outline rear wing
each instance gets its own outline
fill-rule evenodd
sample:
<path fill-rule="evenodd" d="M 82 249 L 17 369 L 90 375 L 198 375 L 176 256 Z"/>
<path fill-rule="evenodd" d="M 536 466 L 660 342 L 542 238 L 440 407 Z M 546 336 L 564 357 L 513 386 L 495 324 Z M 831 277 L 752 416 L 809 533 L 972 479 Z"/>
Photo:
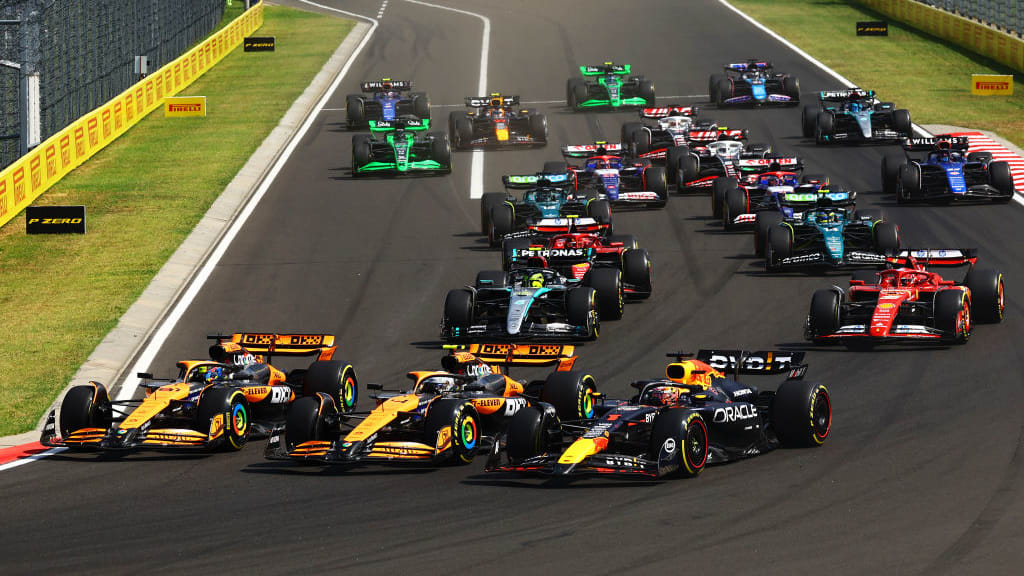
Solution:
<path fill-rule="evenodd" d="M 564 157 L 575 158 L 584 158 L 599 155 L 605 155 L 607 154 L 618 155 L 624 152 L 626 148 L 623 144 L 617 143 L 595 142 L 594 144 L 588 145 L 570 145 L 562 146 L 561 152 Z"/>
<path fill-rule="evenodd" d="M 528 189 L 546 186 L 559 187 L 565 187 L 574 186 L 569 173 L 554 174 L 550 173 L 538 173 L 534 175 L 503 175 L 501 179 L 505 188 L 510 189 Z"/>
<path fill-rule="evenodd" d="M 907 151 L 929 151 L 946 149 L 965 151 L 969 148 L 969 139 L 965 136 L 955 136 L 947 134 L 943 134 L 928 138 L 909 138 L 904 141 L 903 148 Z"/>
<path fill-rule="evenodd" d="M 763 71 L 768 71 L 773 69 L 772 63 L 766 61 L 748 60 L 747 62 L 739 63 L 731 63 L 724 66 L 724 69 L 728 71 L 743 72 L 751 69 Z"/>
<path fill-rule="evenodd" d="M 794 171 L 803 169 L 802 159 L 798 157 L 778 157 L 774 158 L 759 158 L 741 159 L 737 161 L 737 166 L 741 171 L 750 172 L 764 172 L 784 170 L 790 170 Z"/>
<path fill-rule="evenodd" d="M 612 74 L 627 75 L 631 73 L 631 65 L 627 64 L 615 64 L 611 62 L 606 62 L 601 65 L 592 65 L 580 66 L 579 69 L 583 76 L 595 76 L 612 73 Z"/>
<path fill-rule="evenodd" d="M 675 106 L 643 108 L 639 110 L 640 117 L 655 119 L 671 116 L 685 116 L 692 117 L 698 112 L 698 108 L 691 106 L 683 106 L 673 105 Z"/>
<path fill-rule="evenodd" d="M 806 371 L 807 366 L 803 361 L 805 352 L 769 351 L 760 351 L 748 352 L 740 350 L 710 349 L 702 349 L 697 352 L 696 359 L 706 363 L 716 370 L 731 371 L 737 374 L 775 374 L 788 372 L 791 379 L 801 378 Z"/>
<path fill-rule="evenodd" d="M 856 192 L 838 191 L 834 192 L 820 191 L 799 191 L 799 187 L 796 191 L 784 194 L 780 199 L 781 203 L 786 206 L 831 207 L 841 207 L 855 204 Z"/>
<path fill-rule="evenodd" d="M 950 266 L 954 267 L 968 265 L 972 267 L 977 263 L 977 249 L 971 248 L 963 248 L 959 249 L 905 249 L 886 257 L 887 264 L 891 266 L 910 267 L 927 266 Z"/>
<path fill-rule="evenodd" d="M 488 364 L 508 366 L 542 366 L 557 365 L 556 371 L 566 371 L 571 370 L 577 358 L 574 354 L 575 346 L 563 344 L 483 344 L 445 345 L 444 348 L 450 350 L 450 354 L 457 354 L 461 351 L 474 355 L 480 360 Z"/>
<path fill-rule="evenodd" d="M 232 348 L 239 347 L 246 352 L 256 355 L 266 356 L 267 361 L 273 355 L 300 356 L 308 356 L 317 355 L 319 360 L 330 360 L 337 348 L 334 335 L 326 334 L 287 334 L 265 333 L 235 333 L 230 335 L 217 334 L 207 336 L 208 339 L 218 341 L 210 349 L 211 358 L 215 358 L 215 353 L 233 353 Z"/>
<path fill-rule="evenodd" d="M 412 90 L 412 81 L 397 81 L 385 78 L 380 81 L 365 82 L 361 83 L 361 91 L 367 93 L 392 90 L 402 92 Z"/>
<path fill-rule="evenodd" d="M 867 91 L 857 88 L 843 90 L 821 91 L 819 94 L 819 100 L 823 102 L 840 102 L 860 100 L 870 98 L 874 98 L 875 94 L 873 90 Z"/>
<path fill-rule="evenodd" d="M 465 97 L 465 106 L 475 108 L 491 106 L 493 107 L 508 106 L 514 106 L 519 104 L 520 100 L 520 96 L 503 96 L 499 94 L 494 94 L 490 96 L 481 96 Z"/>
<path fill-rule="evenodd" d="M 424 131 L 430 128 L 430 119 L 400 118 L 392 121 L 376 120 L 372 120 L 368 122 L 371 132 L 389 132 L 401 129 L 412 131 Z"/>

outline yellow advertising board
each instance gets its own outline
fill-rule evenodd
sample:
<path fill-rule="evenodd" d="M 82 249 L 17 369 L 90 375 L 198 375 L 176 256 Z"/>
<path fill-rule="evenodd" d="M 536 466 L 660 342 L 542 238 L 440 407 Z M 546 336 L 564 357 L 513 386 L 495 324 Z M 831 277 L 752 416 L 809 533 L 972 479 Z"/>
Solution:
<path fill-rule="evenodd" d="M 263 4 L 260 2 L 208 38 L 104 104 L 91 111 L 47 139 L 27 154 L 0 172 L 0 226 L 5 225 L 46 190 L 162 104 L 163 100 L 180 92 L 222 59 L 263 24 Z"/>
<path fill-rule="evenodd" d="M 971 81 L 971 90 L 973 95 L 1006 95 L 1008 96 L 1013 94 L 1013 75 L 1000 75 L 972 74 Z"/>
<path fill-rule="evenodd" d="M 164 117 L 185 117 L 206 116 L 206 96 L 189 96 L 187 97 L 164 97 L 165 109 Z"/>

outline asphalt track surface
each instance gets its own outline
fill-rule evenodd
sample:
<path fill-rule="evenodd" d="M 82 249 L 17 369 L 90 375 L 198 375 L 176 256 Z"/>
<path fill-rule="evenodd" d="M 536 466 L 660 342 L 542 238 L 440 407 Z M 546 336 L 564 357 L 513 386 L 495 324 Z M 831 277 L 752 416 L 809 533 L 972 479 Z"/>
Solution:
<path fill-rule="evenodd" d="M 66 453 L 0 474 L 3 505 L 0 566 L 5 574 L 44 572 L 205 572 L 506 573 L 523 571 L 771 573 L 1015 574 L 1024 559 L 1024 459 L 1021 455 L 1024 389 L 1021 367 L 1024 210 L 1018 205 L 899 208 L 879 193 L 880 148 L 818 148 L 799 138 L 799 109 L 706 112 L 730 125 L 749 128 L 753 139 L 804 156 L 809 167 L 861 191 L 860 205 L 879 206 L 900 226 L 905 246 L 980 247 L 982 262 L 1006 273 L 1008 306 L 1004 324 L 978 326 L 967 346 L 948 348 L 885 347 L 874 351 L 812 350 L 809 377 L 829 385 L 834 407 L 833 434 L 820 450 L 787 450 L 708 469 L 697 479 L 637 484 L 592 479 L 556 489 L 539 480 L 482 475 L 483 459 L 467 467 L 423 470 L 369 468 L 345 473 L 265 462 L 260 441 L 237 453 L 206 456 L 135 455 L 118 460 Z M 457 153 L 452 177 L 361 181 L 349 179 L 351 134 L 344 130 L 344 111 L 323 112 L 152 364 L 152 372 L 168 375 L 175 359 L 205 355 L 207 333 L 236 330 L 335 333 L 343 356 L 356 364 L 362 382 L 403 383 L 406 370 L 436 367 L 438 322 L 445 292 L 499 263 L 480 238 L 477 202 L 468 198 L 469 153 Z M 674 197 L 663 212 L 617 212 L 617 231 L 636 233 L 655 261 L 656 293 L 648 302 L 628 305 L 624 320 L 604 324 L 600 341 L 581 348 L 581 362 L 610 396 L 626 396 L 630 380 L 662 374 L 666 351 L 711 346 L 802 347 L 802 325 L 813 289 L 845 282 L 847 275 L 766 275 L 750 254 L 750 235 L 725 233 L 710 217 L 706 196 Z M 615 58 L 654 78 L 659 96 L 705 94 L 708 76 L 722 63 L 761 55 L 800 77 L 805 99 L 837 82 L 712 0 L 697 2 L 587 2 L 585 11 L 566 2 L 446 1 L 448 5 L 478 12 L 492 18 L 489 86 L 531 100 L 559 100 L 575 66 Z M 438 104 L 458 104 L 477 87 L 481 26 L 475 18 L 403 2 L 389 2 L 380 27 L 328 106 L 339 109 L 360 80 L 387 76 L 413 79 Z M 497 191 L 500 174 L 536 171 L 544 159 L 557 159 L 557 145 L 615 138 L 628 113 L 573 113 L 558 105 L 547 105 L 552 144 L 541 150 L 485 154 L 485 189 Z M 373 17 L 378 2 L 323 2 Z M 773 388 L 777 381 L 766 377 L 752 383 Z M 452 107 L 434 109 L 442 124 Z M 363 388 L 361 407 L 371 406 Z"/>

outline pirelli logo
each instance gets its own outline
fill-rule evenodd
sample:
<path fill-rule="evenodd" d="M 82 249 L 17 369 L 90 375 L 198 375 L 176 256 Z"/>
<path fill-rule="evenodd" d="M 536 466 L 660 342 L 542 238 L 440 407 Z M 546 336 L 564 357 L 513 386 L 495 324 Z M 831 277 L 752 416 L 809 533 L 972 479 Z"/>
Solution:
<path fill-rule="evenodd" d="M 164 99 L 165 105 L 165 117 L 179 117 L 206 116 L 206 96 L 190 96 L 188 97 L 168 97 Z"/>
<path fill-rule="evenodd" d="M 973 74 L 971 79 L 972 83 L 972 94 L 977 95 L 1013 95 L 1013 75 L 989 75 Z"/>

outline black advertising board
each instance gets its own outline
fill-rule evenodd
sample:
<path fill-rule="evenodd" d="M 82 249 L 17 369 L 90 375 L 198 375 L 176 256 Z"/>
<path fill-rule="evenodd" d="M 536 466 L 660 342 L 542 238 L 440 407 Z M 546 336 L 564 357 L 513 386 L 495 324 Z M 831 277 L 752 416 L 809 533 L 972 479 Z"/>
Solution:
<path fill-rule="evenodd" d="M 888 24 L 884 21 L 860 21 L 856 23 L 856 36 L 888 36 Z"/>
<path fill-rule="evenodd" d="M 243 43 L 243 48 L 244 52 L 271 51 L 275 50 L 275 37 L 271 36 L 272 37 L 245 37 Z"/>
<path fill-rule="evenodd" d="M 66 234 L 73 233 L 86 234 L 86 211 L 85 206 L 28 206 L 26 210 L 26 234 Z"/>

